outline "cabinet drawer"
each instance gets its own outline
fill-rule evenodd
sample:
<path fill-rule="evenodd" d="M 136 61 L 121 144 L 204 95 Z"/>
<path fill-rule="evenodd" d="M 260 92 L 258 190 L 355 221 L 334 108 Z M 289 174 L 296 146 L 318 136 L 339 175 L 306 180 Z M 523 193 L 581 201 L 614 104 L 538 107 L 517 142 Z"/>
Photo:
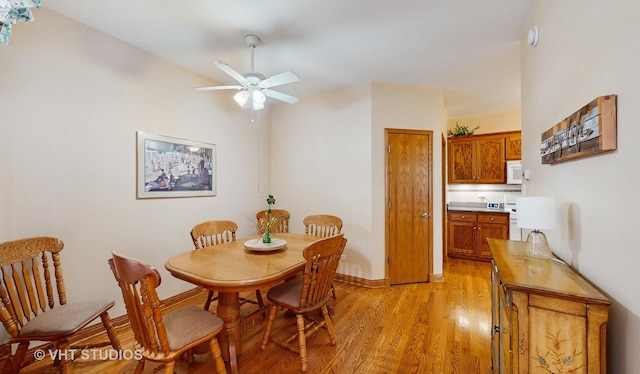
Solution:
<path fill-rule="evenodd" d="M 477 220 L 478 222 L 487 223 L 493 223 L 508 224 L 509 220 L 509 215 L 507 214 L 478 214 Z"/>
<path fill-rule="evenodd" d="M 477 214 L 476 213 L 468 212 L 449 212 L 449 220 L 451 221 L 468 222 L 475 222 L 477 218 Z"/>

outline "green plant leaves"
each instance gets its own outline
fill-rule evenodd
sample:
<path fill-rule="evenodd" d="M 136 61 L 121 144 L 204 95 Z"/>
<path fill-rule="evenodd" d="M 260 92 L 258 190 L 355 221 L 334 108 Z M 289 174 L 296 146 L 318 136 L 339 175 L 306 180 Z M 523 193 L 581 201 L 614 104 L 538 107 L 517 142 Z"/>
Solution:
<path fill-rule="evenodd" d="M 463 125 L 463 126 L 459 125 L 456 121 L 456 125 L 453 131 L 451 130 L 448 131 L 448 136 L 451 137 L 464 136 L 473 135 L 475 131 L 481 127 L 478 124 L 475 128 L 471 129 L 467 126 Z"/>

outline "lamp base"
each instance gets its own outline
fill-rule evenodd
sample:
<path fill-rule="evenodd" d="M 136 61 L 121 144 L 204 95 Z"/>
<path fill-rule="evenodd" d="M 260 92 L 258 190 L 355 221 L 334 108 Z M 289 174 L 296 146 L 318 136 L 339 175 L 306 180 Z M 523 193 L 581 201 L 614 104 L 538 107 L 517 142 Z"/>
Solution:
<path fill-rule="evenodd" d="M 551 257 L 552 253 L 550 249 L 545 235 L 543 232 L 536 230 L 529 232 L 525 246 L 525 253 L 526 257 L 533 259 L 548 259 Z"/>

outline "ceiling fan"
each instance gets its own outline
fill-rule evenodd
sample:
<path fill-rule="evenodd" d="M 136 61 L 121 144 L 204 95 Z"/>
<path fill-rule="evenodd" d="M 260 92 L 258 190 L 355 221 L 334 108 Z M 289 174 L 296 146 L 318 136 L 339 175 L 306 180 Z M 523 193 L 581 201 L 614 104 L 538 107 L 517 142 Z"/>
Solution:
<path fill-rule="evenodd" d="M 251 108 L 255 110 L 263 109 L 267 96 L 287 103 L 294 104 L 298 102 L 299 98 L 273 90 L 270 88 L 299 81 L 300 77 L 295 73 L 291 71 L 286 72 L 275 75 L 268 78 L 254 70 L 254 50 L 260 39 L 254 35 L 248 35 L 244 38 L 246 43 L 251 49 L 251 71 L 243 75 L 238 72 L 228 65 L 219 61 L 214 63 L 218 68 L 238 81 L 239 85 L 196 87 L 197 90 L 208 91 L 216 90 L 235 89 L 240 91 L 233 96 L 236 103 L 243 108 Z"/>

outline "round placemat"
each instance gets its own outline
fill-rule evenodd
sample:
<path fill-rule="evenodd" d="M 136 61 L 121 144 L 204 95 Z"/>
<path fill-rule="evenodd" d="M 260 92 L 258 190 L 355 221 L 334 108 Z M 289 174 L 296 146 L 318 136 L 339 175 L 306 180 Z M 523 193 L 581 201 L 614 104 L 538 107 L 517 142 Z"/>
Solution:
<path fill-rule="evenodd" d="M 284 239 L 275 238 L 271 238 L 271 243 L 264 243 L 261 237 L 257 239 L 253 239 L 249 240 L 244 243 L 245 248 L 254 251 L 260 251 L 264 252 L 273 251 L 281 249 L 285 247 L 287 243 Z"/>

